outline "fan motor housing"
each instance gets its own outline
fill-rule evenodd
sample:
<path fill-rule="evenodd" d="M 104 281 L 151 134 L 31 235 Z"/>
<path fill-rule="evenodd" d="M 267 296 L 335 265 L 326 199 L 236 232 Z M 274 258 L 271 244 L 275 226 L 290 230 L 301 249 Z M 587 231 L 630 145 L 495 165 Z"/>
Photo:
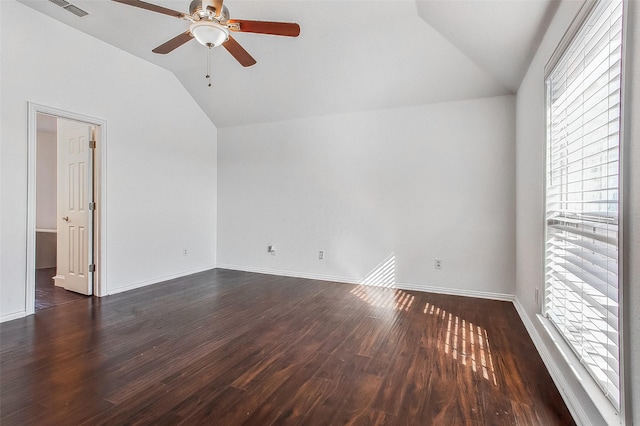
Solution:
<path fill-rule="evenodd" d="M 214 5 L 212 0 L 194 0 L 190 3 L 189 10 L 189 14 L 196 20 L 206 19 L 209 20 L 215 20 L 221 23 L 226 22 L 229 18 L 229 12 L 226 6 L 223 6 L 219 17 L 215 18 Z"/>

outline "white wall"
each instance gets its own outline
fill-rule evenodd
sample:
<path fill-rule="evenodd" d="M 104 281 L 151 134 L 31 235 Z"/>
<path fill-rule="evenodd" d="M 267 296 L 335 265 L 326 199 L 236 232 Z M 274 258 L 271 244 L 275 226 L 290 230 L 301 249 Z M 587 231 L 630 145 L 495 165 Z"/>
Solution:
<path fill-rule="evenodd" d="M 537 317 L 542 308 L 535 302 L 535 288 L 543 287 L 543 240 L 544 214 L 543 210 L 545 126 L 544 81 L 544 67 L 579 9 L 581 2 L 562 2 L 530 66 L 517 94 L 517 115 L 516 180 L 517 184 L 516 209 L 516 304 L 523 319 L 550 368 L 572 411 L 579 416 L 578 421 L 596 425 L 604 424 L 604 419 L 572 371 L 572 367 L 557 349 Z M 631 250 L 628 254 L 630 268 L 634 273 L 626 277 L 622 284 L 630 291 L 630 308 L 626 315 L 630 322 L 627 337 L 633 346 L 627 365 L 633 375 L 632 382 L 634 405 L 628 409 L 634 413 L 635 424 L 640 424 L 640 358 L 638 354 L 640 350 L 640 316 L 639 281 L 640 245 L 638 228 L 640 219 L 640 172 L 640 157 L 638 147 L 640 125 L 636 120 L 629 158 L 633 177 L 628 181 L 632 205 L 626 217 L 633 230 L 624 236 Z M 640 102 L 638 73 L 639 51 L 638 25 L 640 21 L 637 10 L 634 17 L 629 17 L 630 28 L 635 25 L 635 42 L 633 46 L 636 64 L 633 78 L 635 82 L 634 102 Z M 597 398 L 600 393 L 596 390 L 592 395 Z"/>
<path fill-rule="evenodd" d="M 105 201 L 106 261 L 107 291 L 111 293 L 163 280 L 167 278 L 214 267 L 216 230 L 216 128 L 171 73 L 42 15 L 14 1 L 1 1 L 0 5 L 1 23 L 1 162 L 1 166 L 0 319 L 5 320 L 25 314 L 25 299 L 27 167 L 27 101 L 107 120 Z M 182 253 L 183 247 L 190 251 L 186 258 Z"/>
<path fill-rule="evenodd" d="M 36 228 L 53 230 L 57 229 L 57 141 L 56 134 L 43 131 L 37 131 L 37 149 L 36 160 L 37 174 L 36 197 Z"/>
<path fill-rule="evenodd" d="M 507 96 L 398 109 L 320 117 L 256 125 L 219 129 L 218 174 L 218 266 L 223 267 L 358 282 L 365 278 L 390 256 L 395 256 L 395 283 L 400 286 L 425 289 L 437 286 L 440 290 L 500 297 L 514 292 L 515 171 L 514 166 L 514 97 Z M 267 245 L 277 245 L 277 256 L 267 254 Z M 434 270 L 434 258 L 442 258 L 442 270 Z M 318 250 L 325 250 L 325 260 L 318 260 Z"/>

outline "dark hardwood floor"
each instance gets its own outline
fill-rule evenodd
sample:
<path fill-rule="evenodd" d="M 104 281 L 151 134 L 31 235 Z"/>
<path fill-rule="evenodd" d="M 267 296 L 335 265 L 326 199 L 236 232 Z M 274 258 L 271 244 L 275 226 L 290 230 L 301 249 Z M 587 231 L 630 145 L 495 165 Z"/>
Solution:
<path fill-rule="evenodd" d="M 276 425 L 546 425 L 574 423 L 511 303 L 220 270 L 215 270 L 103 298 L 85 298 L 0 325 L 0 421 L 1 425 L 154 424 Z"/>
<path fill-rule="evenodd" d="M 35 282 L 36 286 L 35 293 L 35 309 L 36 311 L 61 305 L 78 300 L 85 299 L 87 296 L 72 292 L 60 287 L 56 287 L 54 284 L 53 278 L 56 274 L 56 268 L 46 268 L 44 269 L 37 269 L 35 273 Z"/>

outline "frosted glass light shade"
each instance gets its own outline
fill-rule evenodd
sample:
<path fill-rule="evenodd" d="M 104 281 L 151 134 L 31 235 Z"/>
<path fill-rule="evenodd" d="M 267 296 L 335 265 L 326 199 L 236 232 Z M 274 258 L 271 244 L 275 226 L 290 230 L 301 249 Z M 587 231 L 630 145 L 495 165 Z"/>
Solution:
<path fill-rule="evenodd" d="M 211 45 L 213 47 L 219 46 L 227 40 L 229 36 L 229 31 L 226 27 L 214 22 L 208 21 L 198 21 L 191 24 L 190 29 L 191 34 L 195 37 L 197 41 L 203 45 L 207 46 Z"/>

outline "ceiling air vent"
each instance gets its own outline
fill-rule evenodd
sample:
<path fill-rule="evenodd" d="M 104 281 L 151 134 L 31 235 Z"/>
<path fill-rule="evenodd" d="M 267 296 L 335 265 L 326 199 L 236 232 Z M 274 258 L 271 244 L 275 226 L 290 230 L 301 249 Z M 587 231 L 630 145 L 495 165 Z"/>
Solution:
<path fill-rule="evenodd" d="M 83 17 L 89 14 L 85 11 L 76 6 L 71 4 L 65 0 L 48 0 L 51 2 L 61 7 L 79 17 Z"/>
<path fill-rule="evenodd" d="M 70 5 L 64 7 L 64 9 L 80 17 L 82 17 L 88 15 L 88 12 L 84 11 L 84 10 L 79 8 L 76 6 L 70 4 Z"/>

